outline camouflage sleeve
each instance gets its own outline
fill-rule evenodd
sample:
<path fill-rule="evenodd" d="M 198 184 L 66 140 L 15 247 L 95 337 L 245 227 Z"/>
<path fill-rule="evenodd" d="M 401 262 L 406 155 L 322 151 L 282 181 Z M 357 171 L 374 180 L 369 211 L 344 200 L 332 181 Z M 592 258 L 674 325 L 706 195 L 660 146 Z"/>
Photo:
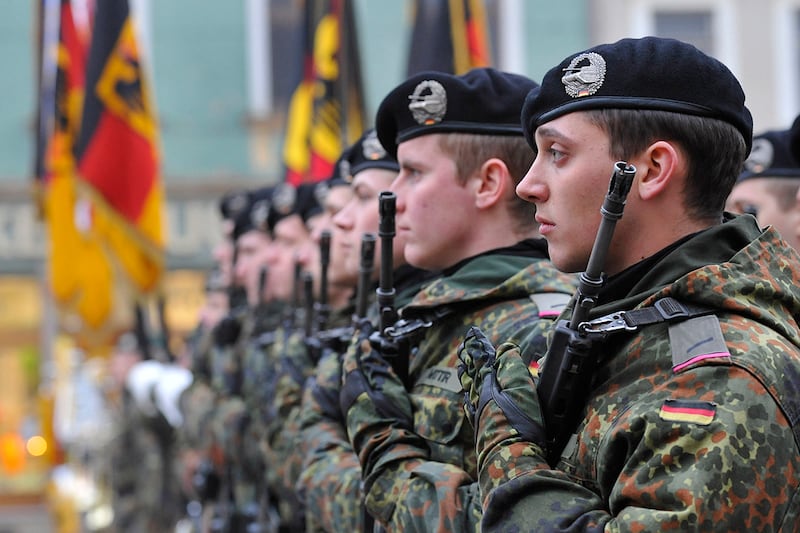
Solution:
<path fill-rule="evenodd" d="M 361 488 L 361 470 L 359 461 L 347 437 L 344 421 L 339 405 L 339 392 L 341 385 L 341 363 L 339 354 L 331 353 L 320 361 L 314 379 L 305 390 L 300 421 L 301 427 L 301 448 L 303 460 L 303 467 L 298 480 L 297 489 L 306 510 L 306 531 L 363 531 L 364 523 Z"/>
<path fill-rule="evenodd" d="M 297 452 L 300 439 L 300 428 L 299 421 L 303 391 L 306 379 L 310 376 L 314 368 L 307 354 L 302 335 L 296 332 L 288 338 L 277 368 L 278 373 L 268 422 L 265 427 L 265 437 L 262 445 L 267 471 L 267 482 L 272 494 L 278 496 L 281 516 L 284 523 L 298 523 L 301 510 L 295 491 L 295 483 L 300 471 L 302 458 Z"/>
<path fill-rule="evenodd" d="M 481 531 L 480 522 L 482 513 L 479 486 L 468 473 L 456 466 L 439 462 L 410 459 L 385 467 L 371 486 L 366 498 L 368 510 L 390 531 Z"/>
<path fill-rule="evenodd" d="M 798 450 L 790 425 L 771 395 L 749 372 L 729 366 L 705 366 L 671 376 L 629 405 L 601 412 L 590 403 L 586 424 L 571 458 L 595 474 L 591 480 L 568 474 L 571 468 L 562 460 L 558 470 L 549 468 L 534 446 L 523 442 L 498 446 L 484 464 L 479 476 L 492 486 L 484 503 L 483 531 L 684 531 L 688 529 L 707 531 L 799 531 Z"/>

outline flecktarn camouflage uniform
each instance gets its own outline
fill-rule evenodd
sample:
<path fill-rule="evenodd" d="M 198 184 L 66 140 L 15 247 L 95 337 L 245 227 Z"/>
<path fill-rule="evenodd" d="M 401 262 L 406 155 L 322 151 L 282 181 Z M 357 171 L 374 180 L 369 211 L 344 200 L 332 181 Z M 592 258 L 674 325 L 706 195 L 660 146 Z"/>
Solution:
<path fill-rule="evenodd" d="M 381 451 L 369 442 L 358 452 L 363 471 L 367 509 L 388 530 L 463 531 L 478 531 L 481 512 L 472 428 L 466 421 L 463 408 L 463 394 L 457 373 L 457 349 L 468 328 L 473 325 L 481 327 L 491 339 L 508 339 L 528 349 L 531 354 L 544 352 L 547 331 L 552 326 L 551 313 L 565 304 L 574 291 L 574 278 L 557 272 L 543 255 L 527 256 L 498 252 L 478 256 L 466 262 L 457 271 L 426 286 L 403 311 L 403 318 L 434 317 L 434 326 L 427 332 L 410 364 L 411 387 L 409 395 L 413 414 L 413 433 L 424 446 L 410 454 L 403 444 Z M 369 407 L 359 400 L 347 412 L 348 433 L 351 437 L 370 423 Z M 549 308 L 540 308 L 537 302 L 548 301 L 540 295 L 551 295 Z"/>
<path fill-rule="evenodd" d="M 301 471 L 296 487 L 306 512 L 306 532 L 364 531 L 366 518 L 361 487 L 361 466 L 347 435 L 347 431 L 339 400 L 342 380 L 342 357 L 348 346 L 354 339 L 351 332 L 349 338 L 343 339 L 342 346 L 325 353 L 316 367 L 314 375 L 305 389 L 300 414 L 300 427 L 301 433 L 299 441 L 302 463 Z M 439 275 L 404 265 L 394 271 L 397 307 L 401 308 L 408 304 L 422 287 Z M 378 321 L 375 287 L 371 287 L 367 299 L 368 304 L 367 318 L 372 321 Z"/>
<path fill-rule="evenodd" d="M 626 297 L 594 309 L 591 318 L 618 311 L 651 306 L 656 300 L 669 296 L 683 303 L 714 308 L 714 314 L 668 325 L 661 323 L 643 327 L 639 332 L 616 335 L 593 348 L 601 363 L 594 376 L 586 409 L 573 444 L 568 444 L 556 468 L 548 467 L 538 446 L 513 438 L 482 451 L 481 483 L 485 498 L 484 531 L 552 531 L 556 530 L 607 531 L 800 531 L 800 256 L 771 230 L 760 231 L 751 217 L 739 217 L 705 231 L 680 244 L 632 281 Z"/>
<path fill-rule="evenodd" d="M 277 496 L 278 508 L 282 527 L 292 531 L 304 528 L 305 514 L 302 502 L 298 499 L 295 488 L 302 467 L 300 418 L 302 413 L 301 405 L 307 380 L 313 375 L 319 355 L 306 344 L 305 333 L 302 329 L 296 329 L 288 333 L 283 331 L 273 346 L 270 357 L 274 365 L 274 389 L 270 401 L 262 441 L 262 450 L 267 467 L 267 483 L 272 493 Z M 337 328 L 349 322 L 352 312 L 351 307 L 333 311 L 328 321 L 328 327 Z"/>

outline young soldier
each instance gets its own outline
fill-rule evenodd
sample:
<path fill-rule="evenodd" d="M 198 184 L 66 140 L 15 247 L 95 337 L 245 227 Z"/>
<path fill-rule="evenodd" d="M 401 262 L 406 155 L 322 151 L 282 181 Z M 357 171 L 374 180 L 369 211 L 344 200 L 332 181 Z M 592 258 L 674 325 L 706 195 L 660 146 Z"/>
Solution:
<path fill-rule="evenodd" d="M 410 360 L 400 360 L 397 369 L 409 375 L 403 384 L 386 359 L 396 360 L 387 331 L 376 333 L 384 342 L 368 342 L 371 327 L 362 326 L 361 339 L 345 356 L 343 386 L 340 400 L 351 442 L 361 461 L 367 510 L 388 530 L 460 531 L 477 530 L 481 512 L 477 491 L 477 473 L 472 430 L 463 415 L 463 396 L 456 369 L 458 345 L 471 324 L 481 325 L 493 339 L 510 338 L 533 352 L 544 349 L 544 335 L 552 321 L 537 319 L 562 309 L 572 292 L 571 278 L 558 273 L 549 263 L 545 243 L 536 237 L 534 211 L 515 195 L 514 189 L 534 158 L 523 139 L 518 117 L 526 94 L 537 84 L 524 77 L 483 67 L 458 76 L 437 72 L 420 73 L 403 82 L 385 97 L 375 118 L 378 137 L 389 153 L 396 154 L 401 170 L 391 189 L 397 196 L 396 235 L 405 240 L 404 252 L 407 262 L 419 268 L 442 271 L 442 276 L 419 292 L 402 310 L 402 318 L 415 324 L 431 322 L 418 346 L 409 349 Z"/>
<path fill-rule="evenodd" d="M 365 527 L 360 485 L 361 471 L 359 462 L 348 440 L 339 401 L 343 349 L 333 350 L 321 359 L 312 382 L 306 389 L 303 400 L 301 421 L 302 433 L 299 444 L 302 453 L 303 467 L 297 486 L 306 510 L 306 531 L 363 531 Z M 351 183 L 352 197 L 333 218 L 334 226 L 333 239 L 338 245 L 331 251 L 342 263 L 337 278 L 357 287 L 361 268 L 361 241 L 365 232 L 377 236 L 379 228 L 379 194 L 389 189 L 399 170 L 397 162 L 380 144 L 374 130 L 368 130 L 349 150 L 343 165 Z M 421 285 L 433 275 L 408 266 L 403 257 L 403 239 L 393 240 L 393 272 L 398 306 L 408 302 Z M 381 266 L 381 242 L 375 241 L 373 269 L 366 274 L 370 277 L 365 300 L 371 306 L 375 300 L 375 287 Z"/>
<path fill-rule="evenodd" d="M 687 43 L 651 37 L 601 45 L 569 57 L 547 73 L 540 88 L 530 92 L 521 119 L 537 158 L 516 192 L 534 205 L 555 266 L 567 272 L 586 270 L 613 169 L 620 160 L 636 168 L 623 216 L 617 223 L 604 265 L 608 278 L 571 340 L 586 355 L 588 383 L 579 390 L 565 391 L 580 399 L 574 419 L 544 427 L 555 411 L 541 402 L 536 387 L 547 389 L 550 359 L 562 351 L 547 352 L 540 382 L 534 383 L 516 348 L 505 345 L 488 346 L 479 331 L 472 331 L 462 352 L 472 394 L 484 511 L 483 530 L 776 531 L 799 531 L 800 456 L 797 406 L 800 383 L 800 256 L 770 228 L 761 231 L 751 216 L 730 217 L 722 209 L 752 143 L 752 121 L 740 83 L 725 66 Z M 554 433 L 568 436 L 565 446 L 548 446 Z"/>
<path fill-rule="evenodd" d="M 273 497 L 277 500 L 281 527 L 291 531 L 302 530 L 304 521 L 303 509 L 295 494 L 295 486 L 301 466 L 301 457 L 299 453 L 299 422 L 301 401 L 306 380 L 313 374 L 319 355 L 315 340 L 318 333 L 321 307 L 307 304 L 301 294 L 301 311 L 281 328 L 265 357 L 272 370 L 271 377 L 261 385 L 265 414 L 265 429 L 261 442 L 267 468 L 267 482 Z M 271 271 L 293 272 L 295 263 L 299 264 L 302 272 L 310 274 L 316 298 L 320 298 L 322 266 L 320 259 L 320 244 L 322 232 L 329 228 L 331 217 L 349 197 L 345 182 L 334 175 L 325 185 L 301 185 L 297 190 L 293 214 L 285 218 L 276 227 L 276 251 L 269 264 Z M 327 318 L 324 324 L 326 328 L 335 328 L 349 323 L 351 315 L 350 300 L 354 287 L 338 279 L 327 285 Z M 341 259 L 337 257 L 330 262 L 338 265 Z M 336 251 L 330 249 L 330 257 L 336 257 Z"/>
<path fill-rule="evenodd" d="M 791 246 L 800 251 L 800 236 L 797 231 L 800 226 L 800 208 L 797 204 L 796 197 L 800 188 L 800 165 L 792 156 L 789 145 L 791 130 L 773 130 L 754 137 L 752 150 L 744 165 L 744 170 L 740 175 L 726 202 L 726 210 L 735 213 L 747 213 L 755 216 L 761 227 L 773 226 Z"/>

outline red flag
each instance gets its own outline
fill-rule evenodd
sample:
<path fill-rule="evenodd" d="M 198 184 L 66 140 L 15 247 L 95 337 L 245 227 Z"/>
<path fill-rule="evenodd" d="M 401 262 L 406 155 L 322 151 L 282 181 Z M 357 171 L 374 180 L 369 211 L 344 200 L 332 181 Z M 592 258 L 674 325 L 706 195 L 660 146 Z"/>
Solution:
<path fill-rule="evenodd" d="M 157 126 L 140 58 L 127 0 L 105 0 L 97 3 L 87 60 L 85 51 L 69 45 L 71 5 L 64 0 L 61 13 L 61 48 L 68 51 L 70 60 L 63 63 L 64 80 L 81 80 L 80 91 L 58 90 L 59 102 L 66 102 L 69 121 L 57 127 L 48 144 L 45 165 L 51 178 L 46 179 L 45 210 L 50 236 L 50 272 L 53 295 L 58 303 L 77 312 L 87 326 L 98 329 L 108 321 L 119 288 L 127 282 L 135 293 L 151 292 L 158 285 L 163 269 L 163 235 L 162 212 L 164 199 L 158 172 Z"/>
<path fill-rule="evenodd" d="M 304 6 L 304 26 L 303 77 L 293 95 L 290 103 L 284 143 L 285 180 L 292 185 L 323 180 L 329 178 L 336 160 L 344 148 L 358 139 L 364 129 L 364 104 L 356 28 L 351 2 L 344 0 L 307 0 Z"/>
<path fill-rule="evenodd" d="M 482 0 L 413 0 L 414 20 L 407 72 L 408 77 L 423 70 L 432 70 L 458 74 L 462 74 L 473 68 L 491 65 L 485 11 Z"/>

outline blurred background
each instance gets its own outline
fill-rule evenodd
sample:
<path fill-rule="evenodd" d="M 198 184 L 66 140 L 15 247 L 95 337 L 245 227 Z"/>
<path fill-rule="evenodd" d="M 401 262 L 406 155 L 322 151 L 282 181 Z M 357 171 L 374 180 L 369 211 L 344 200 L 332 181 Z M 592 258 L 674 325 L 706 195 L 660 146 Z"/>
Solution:
<path fill-rule="evenodd" d="M 367 128 L 383 95 L 410 73 L 429 68 L 463 71 L 466 65 L 481 63 L 540 79 L 548 68 L 569 54 L 594 44 L 643 35 L 671 36 L 690 42 L 727 64 L 743 84 L 757 131 L 788 128 L 800 110 L 800 0 L 129 0 L 4 0 L 0 29 L 0 63 L 4 70 L 0 103 L 0 531 L 80 530 L 93 521 L 84 519 L 97 499 L 97 465 L 91 460 L 103 446 L 108 414 L 103 401 L 105 361 L 122 333 L 139 328 L 165 354 L 180 353 L 182 340 L 195 328 L 215 245 L 222 239 L 217 202 L 226 192 L 288 181 L 294 183 L 324 179 L 340 150 Z M 106 75 L 116 75 L 110 97 L 100 91 Z M 72 487 L 72 498 L 52 497 L 62 487 Z M 69 37 L 64 31 L 65 12 L 71 15 Z M 110 10 L 101 25 L 99 8 Z M 124 117 L 111 126 L 108 116 Z"/>

